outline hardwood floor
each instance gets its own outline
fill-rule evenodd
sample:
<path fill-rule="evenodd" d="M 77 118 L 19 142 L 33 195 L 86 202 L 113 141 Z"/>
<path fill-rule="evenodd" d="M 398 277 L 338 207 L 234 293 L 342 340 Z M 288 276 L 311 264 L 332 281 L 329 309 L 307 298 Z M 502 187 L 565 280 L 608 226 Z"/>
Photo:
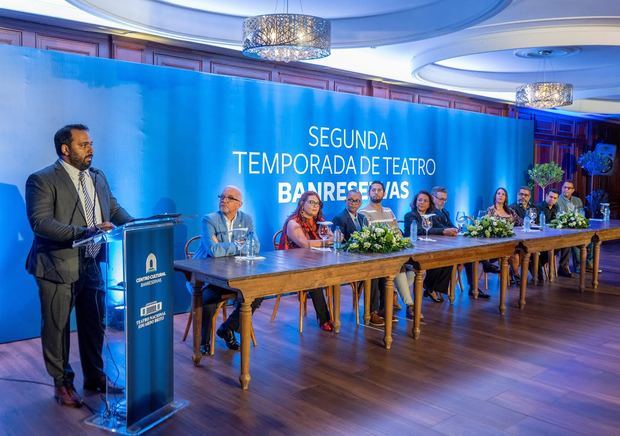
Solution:
<path fill-rule="evenodd" d="M 343 326 L 340 335 L 321 332 L 313 321 L 314 313 L 311 304 L 303 336 L 297 333 L 297 298 L 284 297 L 275 322 L 269 322 L 273 300 L 266 301 L 253 318 L 259 347 L 252 349 L 250 390 L 243 393 L 238 384 L 239 354 L 227 350 L 218 338 L 215 357 L 203 359 L 201 368 L 192 365 L 190 343 L 180 342 L 188 315 L 175 316 L 175 396 L 190 401 L 189 407 L 155 429 L 150 434 L 417 434 L 545 434 L 620 435 L 620 294 L 620 273 L 620 244 L 604 243 L 600 293 L 579 293 L 577 280 L 560 278 L 556 283 L 529 288 L 526 309 L 518 310 L 518 288 L 510 287 L 507 315 L 501 318 L 497 312 L 498 284 L 495 278 L 490 281 L 491 300 L 472 300 L 458 289 L 454 306 L 424 301 L 425 326 L 418 342 L 410 337 L 411 322 L 405 319 L 403 309 L 395 326 L 393 350 L 382 349 L 382 331 L 368 327 L 356 327 L 348 288 L 343 288 L 342 314 Z M 91 414 L 87 409 L 60 408 L 53 400 L 51 386 L 0 380 L 0 435 L 47 434 L 104 434 L 81 422 Z M 42 362 L 39 339 L 0 345 L 0 377 L 50 383 Z M 78 371 L 76 387 L 81 388 L 76 336 L 72 338 L 72 366 Z M 85 398 L 92 408 L 102 407 L 97 395 Z"/>

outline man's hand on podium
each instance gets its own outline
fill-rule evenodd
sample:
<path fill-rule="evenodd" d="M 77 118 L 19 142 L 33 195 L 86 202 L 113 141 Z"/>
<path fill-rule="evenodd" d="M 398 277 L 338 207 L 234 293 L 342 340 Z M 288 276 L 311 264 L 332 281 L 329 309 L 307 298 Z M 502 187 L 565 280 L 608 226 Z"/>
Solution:
<path fill-rule="evenodd" d="M 109 222 L 106 221 L 96 225 L 90 230 L 94 233 L 95 233 L 99 231 L 107 231 L 111 230 L 115 228 L 115 226 L 113 223 Z"/>

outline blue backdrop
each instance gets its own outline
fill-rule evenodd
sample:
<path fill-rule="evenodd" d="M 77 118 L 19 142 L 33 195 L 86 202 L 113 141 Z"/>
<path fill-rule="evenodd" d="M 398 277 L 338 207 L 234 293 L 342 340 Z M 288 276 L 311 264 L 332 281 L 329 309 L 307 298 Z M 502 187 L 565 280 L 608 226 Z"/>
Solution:
<path fill-rule="evenodd" d="M 217 208 L 216 196 L 226 184 L 239 185 L 245 196 L 243 208 L 254 217 L 263 247 L 270 247 L 272 234 L 279 229 L 302 191 L 313 188 L 326 200 L 325 213 L 329 219 L 343 208 L 346 190 L 351 187 L 365 188 L 374 178 L 388 183 L 386 204 L 402 219 L 415 192 L 440 183 L 449 189 L 449 211 L 462 209 L 471 213 L 490 204 L 495 187 L 505 186 L 513 198 L 519 185 L 525 182 L 525 171 L 533 160 L 533 130 L 531 122 L 278 84 L 22 48 L 0 46 L 2 77 L 0 84 L 0 149 L 3 158 L 0 164 L 0 225 L 0 272 L 3 279 L 0 285 L 0 342 L 39 335 L 39 305 L 35 282 L 22 267 L 33 237 L 25 215 L 24 186 L 27 175 L 55 161 L 53 133 L 64 124 L 79 122 L 89 125 L 95 148 L 94 166 L 105 171 L 112 189 L 122 205 L 136 217 L 165 212 L 180 212 L 191 217 L 175 230 L 175 258 L 182 258 L 184 241 L 200 231 L 200 216 Z M 190 301 L 179 276 L 174 310 L 186 310 Z"/>

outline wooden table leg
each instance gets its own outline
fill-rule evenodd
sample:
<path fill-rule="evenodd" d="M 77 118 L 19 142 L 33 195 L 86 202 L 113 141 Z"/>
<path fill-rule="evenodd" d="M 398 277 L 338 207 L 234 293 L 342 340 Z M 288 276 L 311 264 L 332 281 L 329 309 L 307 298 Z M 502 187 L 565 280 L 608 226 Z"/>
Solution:
<path fill-rule="evenodd" d="M 554 250 L 550 250 L 546 253 L 548 254 L 548 258 L 549 278 L 549 282 L 553 282 L 555 278 L 555 257 Z"/>
<path fill-rule="evenodd" d="M 370 279 L 364 281 L 364 314 L 363 318 L 364 322 L 365 325 L 369 325 L 370 315 L 370 309 L 371 287 L 371 280 Z"/>
<path fill-rule="evenodd" d="M 252 315 L 251 306 L 253 299 L 246 299 L 241 303 L 240 314 L 240 328 L 241 350 L 241 370 L 239 380 L 243 390 L 247 390 L 251 379 L 249 370 L 250 366 L 250 354 L 251 332 Z"/>
<path fill-rule="evenodd" d="M 333 286 L 333 308 L 334 316 L 333 314 L 334 320 L 334 331 L 339 334 L 341 324 L 340 315 L 341 293 L 341 286 L 338 284 Z"/>
<path fill-rule="evenodd" d="M 540 253 L 536 251 L 533 255 L 533 262 L 532 269 L 533 281 L 534 285 L 538 285 L 538 275 L 539 261 Z"/>
<path fill-rule="evenodd" d="M 202 317 L 203 313 L 202 309 L 203 303 L 203 291 L 201 283 L 193 283 L 193 290 L 192 314 L 193 322 L 192 328 L 193 338 L 193 352 L 192 359 L 195 366 L 199 366 L 202 356 L 200 349 L 200 345 L 202 333 Z M 211 344 L 212 348 L 215 344 Z"/>
<path fill-rule="evenodd" d="M 415 270 L 414 291 L 414 317 L 413 330 L 412 332 L 414 339 L 418 339 L 421 333 L 421 327 L 420 329 L 421 322 L 422 306 L 423 292 L 423 288 L 424 270 Z"/>
<path fill-rule="evenodd" d="M 500 294 L 499 311 L 502 316 L 505 312 L 506 306 L 506 297 L 508 282 L 509 268 L 508 263 L 509 265 L 509 257 L 501 257 L 501 268 L 500 275 L 501 273 L 500 290 Z"/>
<path fill-rule="evenodd" d="M 475 260 L 472 264 L 472 283 L 470 283 L 470 289 L 471 289 L 473 293 L 474 299 L 478 299 L 478 280 L 479 282 L 478 272 L 479 262 Z"/>
<path fill-rule="evenodd" d="M 529 267 L 529 263 L 531 254 L 528 252 L 524 252 L 521 261 L 521 276 L 520 293 L 519 308 L 523 309 L 526 303 L 526 294 L 528 273 Z"/>
<path fill-rule="evenodd" d="M 385 327 L 384 342 L 385 348 L 389 350 L 393 341 L 392 336 L 392 325 L 393 307 L 394 285 L 394 278 L 395 277 L 391 276 L 386 277 L 385 296 L 385 306 L 384 311 L 385 319 Z"/>
<path fill-rule="evenodd" d="M 455 296 L 455 291 L 457 279 L 457 266 L 456 264 L 452 266 L 451 275 L 449 290 L 449 294 L 448 296 L 449 298 L 450 304 L 454 304 Z"/>
<path fill-rule="evenodd" d="M 598 281 L 599 271 L 600 257 L 601 241 L 596 235 L 593 239 L 593 261 L 592 282 L 592 286 L 595 290 L 598 288 L 599 280 Z"/>
<path fill-rule="evenodd" d="M 587 245 L 583 245 L 581 246 L 580 247 L 580 270 L 579 287 L 581 292 L 585 292 L 585 273 L 587 258 Z"/>

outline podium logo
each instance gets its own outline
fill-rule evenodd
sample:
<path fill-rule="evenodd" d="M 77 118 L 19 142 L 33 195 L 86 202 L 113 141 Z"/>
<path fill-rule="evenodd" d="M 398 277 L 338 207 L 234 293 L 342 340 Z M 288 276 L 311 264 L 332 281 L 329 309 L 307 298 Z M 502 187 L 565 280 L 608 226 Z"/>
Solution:
<path fill-rule="evenodd" d="M 143 317 L 156 313 L 162 310 L 163 305 L 161 301 L 153 301 L 140 308 L 140 315 Z"/>
<path fill-rule="evenodd" d="M 154 253 L 151 253 L 147 256 L 146 261 L 146 273 L 156 272 L 157 268 L 157 259 Z"/>
<path fill-rule="evenodd" d="M 166 313 L 163 309 L 163 301 L 153 301 L 148 303 L 140 308 L 140 314 L 141 318 L 136 321 L 136 327 L 140 329 L 151 326 L 162 321 L 166 319 Z"/>

